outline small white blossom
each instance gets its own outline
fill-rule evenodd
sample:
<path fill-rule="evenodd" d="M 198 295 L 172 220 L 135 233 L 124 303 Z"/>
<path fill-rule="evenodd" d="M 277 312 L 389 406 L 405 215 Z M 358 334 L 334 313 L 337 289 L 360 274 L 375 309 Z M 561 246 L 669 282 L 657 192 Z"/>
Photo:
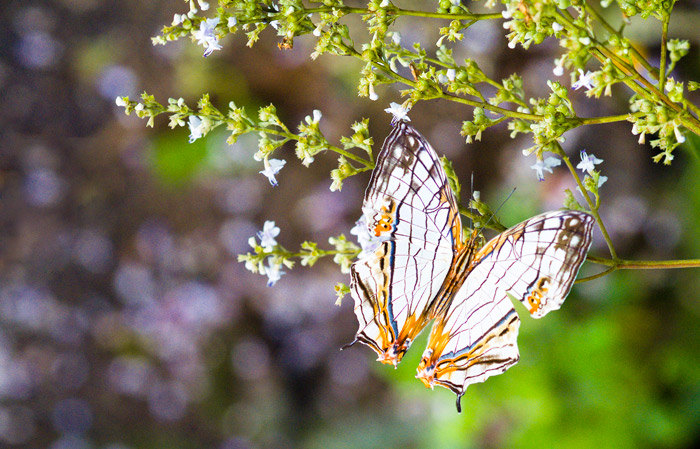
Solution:
<path fill-rule="evenodd" d="M 198 3 L 200 7 L 203 11 L 205 11 L 209 9 L 209 3 L 205 1 L 201 0 L 198 0 Z"/>
<path fill-rule="evenodd" d="M 265 251 L 271 251 L 277 244 L 275 238 L 280 234 L 280 228 L 276 226 L 274 221 L 267 220 L 264 224 L 263 229 L 256 234 L 261 241 L 260 246 L 262 246 Z"/>
<path fill-rule="evenodd" d="M 447 69 L 446 76 L 449 81 L 454 81 L 456 76 L 456 70 L 453 68 Z"/>
<path fill-rule="evenodd" d="M 561 165 L 561 160 L 555 157 L 548 157 L 547 159 L 543 160 L 538 159 L 536 163 L 529 168 L 536 170 L 536 174 L 539 181 L 544 181 L 544 170 L 550 173 L 554 173 L 553 172 L 552 168 Z"/>
<path fill-rule="evenodd" d="M 505 19 L 510 19 L 513 17 L 512 13 L 513 12 L 509 10 L 505 10 L 503 11 L 502 12 L 502 17 Z"/>
<path fill-rule="evenodd" d="M 371 234 L 367 226 L 367 221 L 365 215 L 362 215 L 360 219 L 356 222 L 354 227 L 350 230 L 350 234 L 357 236 L 357 240 L 362 250 L 358 257 L 361 259 L 366 257 L 373 253 L 381 243 L 382 239 Z"/>
<path fill-rule="evenodd" d="M 116 98 L 116 105 L 122 107 L 128 106 L 127 105 L 127 103 L 124 98 L 120 96 Z"/>
<path fill-rule="evenodd" d="M 273 256 L 267 259 L 269 264 L 267 267 L 264 267 L 264 273 L 260 273 L 268 276 L 267 286 L 270 287 L 275 286 L 276 282 L 280 280 L 282 275 L 286 273 L 280 270 L 281 265 L 273 263 Z"/>
<path fill-rule="evenodd" d="M 322 113 L 320 110 L 316 109 L 317 110 L 313 110 L 313 118 L 312 123 L 317 124 L 315 123 L 319 123 L 319 122 L 322 117 Z"/>
<path fill-rule="evenodd" d="M 197 116 L 190 116 L 188 125 L 189 125 L 190 130 L 189 143 L 192 143 L 203 136 L 205 128 L 204 122 Z"/>
<path fill-rule="evenodd" d="M 604 161 L 596 157 L 592 154 L 588 155 L 585 150 L 580 151 L 581 160 L 576 168 L 585 172 L 588 172 L 588 174 L 592 175 L 595 168 L 595 165 L 599 164 Z"/>
<path fill-rule="evenodd" d="M 445 74 L 439 73 L 437 79 L 438 77 L 438 82 L 442 84 L 447 84 L 449 81 Z"/>
<path fill-rule="evenodd" d="M 592 40 L 588 37 L 586 36 L 578 39 L 580 43 L 587 46 L 588 45 L 590 45 L 591 41 Z"/>
<path fill-rule="evenodd" d="M 238 22 L 237 23 L 237 18 L 233 16 L 232 16 L 228 18 L 227 23 L 228 28 L 232 28 L 236 26 Z"/>
<path fill-rule="evenodd" d="M 679 144 L 683 143 L 687 140 L 686 139 L 680 130 L 680 125 L 674 125 L 674 132 L 676 140 Z"/>
<path fill-rule="evenodd" d="M 592 78 L 595 73 L 588 71 L 584 74 L 583 69 L 577 69 L 580 75 L 578 81 L 571 85 L 573 89 L 576 90 L 584 86 L 588 91 L 595 87 Z"/>
<path fill-rule="evenodd" d="M 392 40 L 395 45 L 400 45 L 401 41 L 401 36 L 399 32 L 393 32 L 392 36 Z"/>
<path fill-rule="evenodd" d="M 390 104 L 390 108 L 386 108 L 384 111 L 393 115 L 395 120 L 399 121 L 401 120 L 410 121 L 410 118 L 407 116 L 408 110 L 398 103 L 392 102 Z"/>
<path fill-rule="evenodd" d="M 283 167 L 286 163 L 286 160 L 273 159 L 265 160 L 265 169 L 259 172 L 267 177 L 273 187 L 278 185 L 275 176 Z"/>
<path fill-rule="evenodd" d="M 388 0 L 382 0 L 381 4 L 380 2 L 380 7 L 383 8 L 385 8 L 389 6 L 390 5 L 390 1 Z"/>
<path fill-rule="evenodd" d="M 454 6 L 460 6 L 461 2 L 460 0 L 451 0 L 451 4 Z"/>
<path fill-rule="evenodd" d="M 275 21 L 270 22 L 270 25 L 276 30 L 277 30 L 279 25 L 279 21 L 277 20 L 273 20 Z"/>
<path fill-rule="evenodd" d="M 197 40 L 197 44 L 201 45 L 205 48 L 204 57 L 208 56 L 215 50 L 219 50 L 222 48 L 218 42 L 218 37 L 215 32 L 216 25 L 220 22 L 218 18 L 212 18 L 204 20 L 200 24 L 200 29 L 193 32 L 193 37 Z"/>
<path fill-rule="evenodd" d="M 553 70 L 553 74 L 556 76 L 561 76 L 564 74 L 564 70 L 562 66 L 561 65 L 557 65 Z"/>
<path fill-rule="evenodd" d="M 369 85 L 368 92 L 369 90 L 369 99 L 373 101 L 375 101 L 379 98 L 375 91 L 374 86 L 371 82 Z"/>
<path fill-rule="evenodd" d="M 174 14 L 173 19 L 173 20 L 171 23 L 172 26 L 176 26 L 182 23 L 182 16 L 178 14 Z"/>
<path fill-rule="evenodd" d="M 321 36 L 322 30 L 322 24 L 319 24 L 314 30 L 312 33 L 314 36 L 319 37 Z"/>
<path fill-rule="evenodd" d="M 552 26 L 553 31 L 557 32 L 562 31 L 564 27 L 558 23 L 553 21 Z"/>

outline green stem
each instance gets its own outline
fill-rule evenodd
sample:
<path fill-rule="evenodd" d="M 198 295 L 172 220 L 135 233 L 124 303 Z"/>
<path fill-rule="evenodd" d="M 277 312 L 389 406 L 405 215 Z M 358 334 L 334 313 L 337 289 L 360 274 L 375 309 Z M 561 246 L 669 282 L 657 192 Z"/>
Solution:
<path fill-rule="evenodd" d="M 617 36 L 622 40 L 624 38 L 621 33 L 614 29 L 600 13 L 596 10 L 587 2 L 586 3 L 585 8 L 587 12 L 595 18 L 608 32 Z M 630 45 L 630 52 L 634 57 L 637 62 L 638 62 L 652 75 L 656 74 L 659 71 L 649 63 L 633 45 Z"/>
<path fill-rule="evenodd" d="M 615 271 L 616 271 L 616 267 L 611 267 L 601 272 L 594 275 L 583 278 L 577 279 L 575 282 L 575 284 L 591 281 L 598 278 L 602 277 Z M 587 260 L 589 260 L 588 257 Z"/>
<path fill-rule="evenodd" d="M 638 113 L 634 114 L 629 113 L 620 115 L 586 118 L 579 118 L 580 124 L 585 125 L 600 124 L 617 122 L 622 121 L 627 121 L 630 116 L 643 116 L 643 113 Z"/>
<path fill-rule="evenodd" d="M 373 163 L 343 149 L 328 144 L 327 149 L 335 152 L 363 165 L 368 168 L 373 168 Z M 280 136 L 285 138 L 284 143 L 290 140 L 299 140 L 299 136 L 292 133 L 266 128 L 256 126 L 252 126 L 250 129 L 255 132 L 262 132 L 269 134 Z"/>
<path fill-rule="evenodd" d="M 655 261 L 637 260 L 609 259 L 589 255 L 586 260 L 596 264 L 608 266 L 616 269 L 663 269 L 686 268 L 696 268 L 700 267 L 700 259 L 674 260 Z"/>
<path fill-rule="evenodd" d="M 471 100 L 447 93 L 441 90 L 435 98 L 443 98 L 460 103 L 466 104 L 473 107 L 479 107 L 505 116 L 527 120 L 540 121 L 545 117 L 534 114 L 530 114 L 518 112 L 492 105 L 487 102 L 482 102 Z M 372 62 L 377 69 L 382 70 L 385 74 L 393 79 L 413 88 L 417 88 L 418 83 L 402 76 L 393 71 L 382 61 L 376 60 Z M 357 57 L 362 59 L 362 56 L 358 54 Z"/>
<path fill-rule="evenodd" d="M 598 204 L 593 202 L 589 196 L 575 168 L 568 157 L 564 152 L 560 145 L 556 144 L 559 150 L 559 155 L 561 156 L 575 180 L 591 212 L 595 218 L 602 233 L 613 259 L 617 259 L 617 255 L 613 243 L 601 218 L 598 212 Z"/>
<path fill-rule="evenodd" d="M 391 15 L 400 16 L 410 16 L 436 19 L 459 20 L 472 20 L 476 21 L 481 20 L 498 19 L 502 19 L 501 13 L 481 14 L 464 13 L 462 14 L 442 13 L 423 11 L 410 10 L 398 8 L 386 8 L 386 13 Z M 336 7 L 319 7 L 317 8 L 307 8 L 304 12 L 308 14 L 321 13 L 331 13 L 335 11 L 340 11 L 346 14 L 375 14 L 376 12 L 368 8 Z"/>
<path fill-rule="evenodd" d="M 666 76 L 667 45 L 668 31 L 669 24 L 670 18 L 670 14 L 664 14 L 663 18 L 662 27 L 661 48 L 660 63 L 658 83 L 658 88 L 662 91 L 664 91 Z"/>

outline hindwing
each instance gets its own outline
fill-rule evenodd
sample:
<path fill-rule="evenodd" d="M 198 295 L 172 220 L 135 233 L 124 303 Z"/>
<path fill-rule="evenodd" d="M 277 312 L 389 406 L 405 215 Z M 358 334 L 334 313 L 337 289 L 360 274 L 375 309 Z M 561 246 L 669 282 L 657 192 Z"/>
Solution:
<path fill-rule="evenodd" d="M 419 367 L 417 377 L 430 386 L 437 384 L 448 388 L 461 396 L 469 384 L 482 382 L 492 375 L 501 373 L 518 361 L 517 338 L 519 319 L 508 296 L 516 297 L 528 310 L 533 317 L 538 318 L 560 307 L 569 292 L 590 245 L 594 218 L 587 213 L 574 211 L 556 211 L 536 216 L 498 235 L 478 251 L 466 271 L 464 282 L 448 307 L 437 317 Z"/>

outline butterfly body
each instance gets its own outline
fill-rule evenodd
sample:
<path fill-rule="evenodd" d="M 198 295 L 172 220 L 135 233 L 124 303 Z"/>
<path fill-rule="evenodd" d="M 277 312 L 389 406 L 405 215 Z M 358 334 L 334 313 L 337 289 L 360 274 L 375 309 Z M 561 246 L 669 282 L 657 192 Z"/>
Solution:
<path fill-rule="evenodd" d="M 374 252 L 356 261 L 351 268 L 351 291 L 359 324 L 356 340 L 368 345 L 377 353 L 379 361 L 396 366 L 420 332 L 433 320 L 428 343 L 418 367 L 417 377 L 427 386 L 440 385 L 458 394 L 458 401 L 468 385 L 501 373 L 518 361 L 517 338 L 519 319 L 509 296 L 517 298 L 536 319 L 559 308 L 570 290 L 591 243 L 593 217 L 585 212 L 559 211 L 538 215 L 507 230 L 480 247 L 479 233 L 473 231 L 465 241 L 456 200 L 435 152 L 428 142 L 407 123 L 400 121 L 385 141 L 365 195 L 363 211 L 369 233 L 381 242 Z"/>

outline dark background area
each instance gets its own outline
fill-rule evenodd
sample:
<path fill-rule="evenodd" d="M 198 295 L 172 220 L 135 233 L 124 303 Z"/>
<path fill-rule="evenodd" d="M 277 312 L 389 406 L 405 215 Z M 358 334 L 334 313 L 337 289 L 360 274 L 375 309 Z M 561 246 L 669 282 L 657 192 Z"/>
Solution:
<path fill-rule="evenodd" d="M 406 448 L 593 447 L 638 448 L 687 448 L 700 446 L 700 311 L 698 270 L 622 271 L 576 286 L 562 309 L 539 322 L 523 316 L 520 340 L 521 362 L 505 374 L 470 388 L 462 400 L 463 414 L 456 414 L 453 394 L 443 389 L 427 390 L 413 377 L 421 350 L 411 350 L 397 371 L 374 362 L 374 352 L 359 346 L 340 352 L 357 330 L 350 296 L 335 307 L 334 283 L 350 281 L 331 261 L 289 270 L 272 289 L 235 259 L 249 250 L 247 240 L 270 219 L 282 229 L 278 241 L 292 250 L 308 239 L 327 247 L 327 237 L 348 233 L 359 215 L 368 173 L 347 180 L 341 192 L 330 192 L 329 171 L 337 166 L 334 154 L 319 154 L 311 168 L 302 167 L 289 146 L 274 155 L 287 160 L 274 190 L 259 172 L 254 135 L 228 147 L 223 129 L 189 145 L 187 129 L 170 130 L 163 115 L 152 129 L 114 104 L 117 94 L 136 98 L 144 89 L 166 104 L 167 98 L 183 96 L 192 107 L 205 91 L 222 110 L 232 100 L 252 111 L 272 102 L 290 128 L 317 109 L 323 110 L 321 129 L 336 145 L 354 122 L 368 116 L 376 152 L 391 126 L 384 108 L 400 99 L 397 87 L 378 87 L 378 102 L 356 96 L 359 62 L 325 55 L 312 62 L 313 36 L 295 38 L 294 50 L 280 51 L 271 28 L 251 50 L 242 35 L 225 37 L 222 50 L 204 60 L 201 48 L 186 40 L 154 47 L 149 39 L 188 6 L 180 0 L 132 1 L 60 0 L 0 2 L 0 264 L 0 447 L 68 449 L 402 447 Z M 581 148 L 603 159 L 602 215 L 622 258 L 631 259 L 700 258 L 700 167 L 697 137 L 690 136 L 670 167 L 653 164 L 654 149 L 637 143 L 629 122 L 577 129 L 566 135 L 565 149 L 576 162 Z M 574 188 L 570 175 L 560 166 L 540 184 L 521 150 L 531 145 L 527 138 L 510 139 L 504 125 L 485 132 L 482 141 L 468 146 L 458 134 L 462 121 L 472 119 L 471 109 L 436 101 L 416 104 L 409 116 L 441 154 L 449 155 L 466 190 L 471 174 L 482 198 L 495 207 L 517 188 L 499 214 L 508 226 L 536 213 L 561 207 L 565 188 Z M 494 80 L 519 72 L 530 95 L 545 96 L 559 46 L 555 40 L 527 51 L 508 49 L 500 20 L 474 25 L 454 48 L 458 60 L 471 56 Z M 697 24 L 700 12 L 692 3 L 679 2 L 670 35 L 691 40 L 691 52 L 673 75 L 676 79 L 700 79 Z M 586 117 L 624 113 L 629 91 L 617 85 L 611 97 L 594 102 L 581 91 L 570 92 L 578 113 Z M 400 18 L 397 23 L 405 45 L 415 40 L 432 49 L 442 22 Z M 653 61 L 658 52 L 659 25 L 653 19 L 630 26 L 633 41 Z M 601 235 L 596 234 L 592 255 L 608 256 Z M 399 6 L 432 9 L 437 2 L 399 2 Z M 581 275 L 597 273 L 601 267 L 586 263 Z M 366 40 L 361 27 L 355 30 L 357 42 Z"/>

